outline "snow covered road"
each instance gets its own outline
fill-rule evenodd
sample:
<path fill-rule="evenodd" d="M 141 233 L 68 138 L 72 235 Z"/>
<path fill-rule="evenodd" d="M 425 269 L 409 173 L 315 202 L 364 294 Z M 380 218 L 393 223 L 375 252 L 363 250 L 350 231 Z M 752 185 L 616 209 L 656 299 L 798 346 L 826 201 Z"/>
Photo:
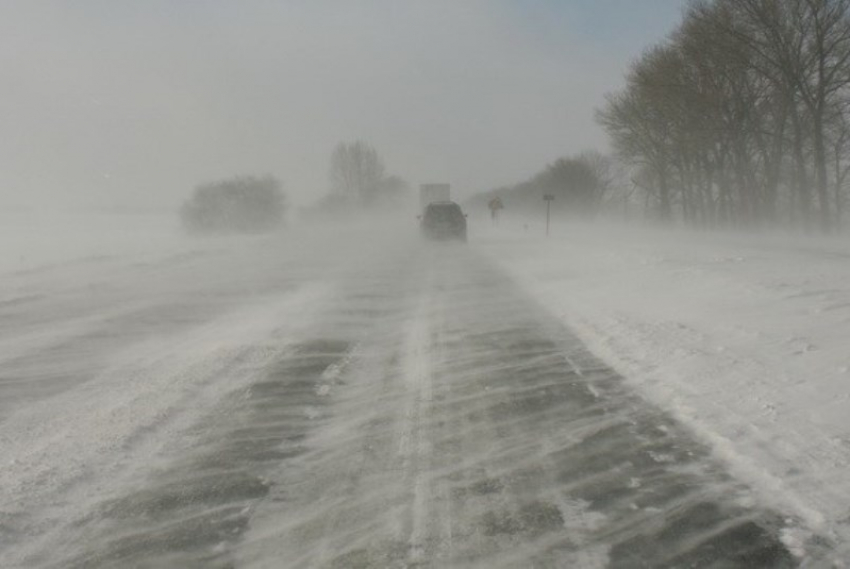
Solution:
<path fill-rule="evenodd" d="M 710 451 L 663 410 L 648 402 L 473 246 L 425 246 L 414 239 L 375 235 L 355 239 L 323 238 L 305 248 L 263 239 L 181 253 L 135 264 L 102 261 L 103 266 L 81 273 L 75 264 L 50 268 L 50 275 L 15 274 L 0 306 L 0 566 L 7 567 L 656 567 L 681 566 L 748 567 L 818 566 L 830 549 L 790 512 L 780 511 L 727 473 Z"/>

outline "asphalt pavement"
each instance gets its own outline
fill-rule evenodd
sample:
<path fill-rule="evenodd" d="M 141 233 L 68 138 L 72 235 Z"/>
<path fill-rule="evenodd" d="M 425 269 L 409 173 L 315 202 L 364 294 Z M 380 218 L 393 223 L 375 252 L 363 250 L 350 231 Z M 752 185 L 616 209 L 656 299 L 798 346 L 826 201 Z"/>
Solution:
<path fill-rule="evenodd" d="M 203 399 L 203 385 L 196 388 L 205 405 L 191 419 L 159 429 L 154 422 L 145 435 L 161 441 L 115 485 L 90 472 L 83 501 L 65 487 L 49 499 L 63 502 L 62 515 L 29 524 L 10 514 L 0 525 L 0 547 L 15 551 L 9 566 L 70 568 L 193 567 L 541 567 L 598 568 L 680 567 L 767 568 L 818 566 L 818 559 L 795 557 L 786 537 L 798 522 L 762 503 L 756 493 L 731 477 L 706 447 L 664 411 L 647 402 L 473 246 L 408 241 L 335 269 L 329 277 L 320 271 L 306 271 L 288 280 L 288 287 L 308 286 L 319 273 L 332 284 L 301 325 L 284 334 L 263 336 L 263 358 L 244 350 L 215 368 L 217 391 Z M 828 548 L 814 540 L 805 547 L 811 556 Z M 108 452 L 133 454 L 132 441 Z"/>

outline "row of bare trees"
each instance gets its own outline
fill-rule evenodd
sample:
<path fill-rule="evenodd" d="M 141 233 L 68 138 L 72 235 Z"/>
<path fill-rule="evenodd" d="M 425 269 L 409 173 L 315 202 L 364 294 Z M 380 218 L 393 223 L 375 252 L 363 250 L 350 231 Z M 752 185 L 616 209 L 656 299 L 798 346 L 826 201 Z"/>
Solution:
<path fill-rule="evenodd" d="M 610 158 L 593 151 L 588 151 L 578 155 L 559 158 L 526 181 L 514 185 L 502 187 L 480 194 L 468 200 L 466 205 L 473 209 L 484 210 L 492 198 L 499 198 L 508 212 L 524 214 L 540 212 L 544 206 L 543 196 L 550 195 L 554 198 L 552 205 L 555 214 L 569 214 L 577 217 L 592 218 L 603 211 L 608 204 L 616 181 L 614 166 Z"/>
<path fill-rule="evenodd" d="M 192 195 L 182 206 L 179 212 L 184 228 L 191 233 L 197 234 L 262 233 L 271 231 L 281 226 L 288 206 L 287 199 L 281 182 L 270 174 L 262 177 L 252 176 L 239 176 L 198 185 Z"/>
<path fill-rule="evenodd" d="M 610 95 L 596 117 L 612 137 L 617 153 L 637 169 L 632 183 L 646 192 L 647 201 L 661 220 L 679 218 L 696 225 L 747 227 L 770 224 L 789 224 L 828 231 L 840 228 L 847 198 L 846 184 L 850 170 L 850 0 L 704 0 L 691 3 L 679 28 L 663 43 L 647 51 L 632 66 L 623 91 Z"/>

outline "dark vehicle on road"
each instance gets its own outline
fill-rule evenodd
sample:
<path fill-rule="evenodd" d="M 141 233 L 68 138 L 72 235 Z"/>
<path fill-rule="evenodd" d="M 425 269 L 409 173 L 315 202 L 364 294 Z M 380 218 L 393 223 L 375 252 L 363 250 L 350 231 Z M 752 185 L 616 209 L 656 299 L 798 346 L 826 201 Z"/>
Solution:
<path fill-rule="evenodd" d="M 420 217 L 420 226 L 423 237 L 434 240 L 454 240 L 467 241 L 467 227 L 466 216 L 457 203 L 449 201 L 431 203 L 426 206 L 423 213 Z"/>

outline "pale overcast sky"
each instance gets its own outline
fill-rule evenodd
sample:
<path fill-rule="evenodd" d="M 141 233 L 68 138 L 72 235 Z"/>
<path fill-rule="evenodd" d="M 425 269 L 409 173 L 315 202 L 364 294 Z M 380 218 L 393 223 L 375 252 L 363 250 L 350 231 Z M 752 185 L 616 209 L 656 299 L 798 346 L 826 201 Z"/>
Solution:
<path fill-rule="evenodd" d="M 65 207 L 172 207 L 183 200 L 197 183 L 238 174 L 275 174 L 283 180 L 295 203 L 306 204 L 327 191 L 328 156 L 337 141 L 363 139 L 376 146 L 389 170 L 412 182 L 446 181 L 465 194 L 528 177 L 559 156 L 591 148 L 607 150 L 607 139 L 592 120 L 605 92 L 621 87 L 626 66 L 647 46 L 662 39 L 678 23 L 686 0 L 203 0 L 1 0 L 0 5 L 0 126 L 0 207 L 55 204 Z"/>

